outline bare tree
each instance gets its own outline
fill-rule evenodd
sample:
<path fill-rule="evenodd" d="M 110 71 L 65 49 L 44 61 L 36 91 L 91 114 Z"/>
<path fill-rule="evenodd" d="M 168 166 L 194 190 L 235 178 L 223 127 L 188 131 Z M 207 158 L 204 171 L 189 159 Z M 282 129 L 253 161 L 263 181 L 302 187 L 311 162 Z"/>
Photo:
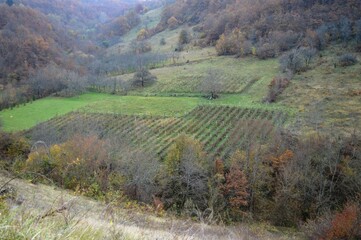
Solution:
<path fill-rule="evenodd" d="M 151 84 L 155 83 L 155 82 L 157 78 L 153 75 L 151 74 L 147 68 L 143 67 L 139 68 L 135 74 L 134 73 L 132 85 L 135 87 L 144 87 Z"/>
<path fill-rule="evenodd" d="M 154 157 L 152 157 L 152 154 L 146 153 L 139 150 L 130 148 L 130 147 L 123 144 L 122 151 L 118 151 L 121 159 L 118 164 L 116 171 L 119 171 L 126 179 L 126 183 L 125 183 L 128 193 L 138 200 L 145 202 L 150 202 L 152 199 L 152 195 L 156 192 L 157 188 L 156 181 L 156 177 L 158 173 L 160 168 L 160 164 L 158 160 Z M 118 148 L 120 146 L 112 146 Z"/>
<path fill-rule="evenodd" d="M 207 98 L 212 99 L 210 100 L 215 99 L 219 97 L 219 93 L 223 90 L 222 75 L 222 74 L 221 70 L 217 69 L 209 69 L 206 75 L 203 79 L 199 86 L 199 91 L 205 94 L 206 94 Z"/>

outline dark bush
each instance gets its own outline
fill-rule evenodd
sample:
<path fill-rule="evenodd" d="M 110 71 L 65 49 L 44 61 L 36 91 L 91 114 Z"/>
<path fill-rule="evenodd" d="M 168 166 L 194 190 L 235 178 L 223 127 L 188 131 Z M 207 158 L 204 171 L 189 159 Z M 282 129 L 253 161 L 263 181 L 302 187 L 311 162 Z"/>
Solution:
<path fill-rule="evenodd" d="M 160 43 L 160 45 L 164 46 L 165 44 L 166 46 L 166 40 L 163 38 L 161 38 Z"/>
<path fill-rule="evenodd" d="M 350 66 L 355 65 L 358 61 L 356 57 L 356 56 L 353 55 L 349 53 L 348 53 L 341 55 L 338 59 L 338 65 L 342 67 Z"/>

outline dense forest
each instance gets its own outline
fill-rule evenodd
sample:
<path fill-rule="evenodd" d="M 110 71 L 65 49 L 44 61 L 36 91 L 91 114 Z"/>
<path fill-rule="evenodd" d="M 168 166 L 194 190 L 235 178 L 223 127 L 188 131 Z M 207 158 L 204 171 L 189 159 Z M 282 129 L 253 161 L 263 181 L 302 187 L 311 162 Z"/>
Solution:
<path fill-rule="evenodd" d="M 283 234 L 285 228 L 303 239 L 361 239 L 361 104 L 360 71 L 361 43 L 361 2 L 357 0 L 181 0 L 170 1 L 66 0 L 8 0 L 0 2 L 0 170 L 17 178 L 25 179 L 34 184 L 48 184 L 112 205 L 131 208 L 161 217 L 171 215 L 213 225 L 258 224 L 266 222 Z M 15 231 L 7 230 L 10 208 L 4 199 L 16 199 L 5 188 L 7 184 L 0 186 L 0 236 L 17 236 Z M 48 211 L 55 215 L 64 210 Z"/>

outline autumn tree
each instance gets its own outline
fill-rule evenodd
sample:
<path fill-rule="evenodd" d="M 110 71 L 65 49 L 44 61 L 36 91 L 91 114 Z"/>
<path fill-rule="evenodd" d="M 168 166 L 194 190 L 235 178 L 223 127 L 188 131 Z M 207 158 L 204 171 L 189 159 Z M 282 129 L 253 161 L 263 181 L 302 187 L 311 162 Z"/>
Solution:
<path fill-rule="evenodd" d="M 223 90 L 222 75 L 219 70 L 213 69 L 209 69 L 206 74 L 199 86 L 199 90 L 206 95 L 206 97 L 210 99 L 210 100 L 215 99 L 219 97 L 219 93 Z"/>
<path fill-rule="evenodd" d="M 138 32 L 137 36 L 137 40 L 139 41 L 146 40 L 144 39 L 148 38 L 149 34 L 148 30 L 144 28 L 143 28 Z"/>
<path fill-rule="evenodd" d="M 264 60 L 265 59 L 272 58 L 276 57 L 277 53 L 277 47 L 273 44 L 267 42 L 259 46 L 256 50 L 256 56 L 260 59 Z"/>
<path fill-rule="evenodd" d="M 51 146 L 49 149 L 43 147 L 41 148 L 34 148 L 30 154 L 25 164 L 25 171 L 36 172 L 44 175 L 51 179 L 56 183 L 63 187 L 74 190 L 77 190 L 91 196 L 98 196 L 103 194 L 108 189 L 109 185 L 108 178 L 111 172 L 110 171 L 111 161 L 108 155 L 108 145 L 106 141 L 99 139 L 96 135 L 84 137 L 80 135 L 76 135 L 64 143 Z"/>
<path fill-rule="evenodd" d="M 250 52 L 244 43 L 246 41 L 245 38 L 244 34 L 238 29 L 234 29 L 230 34 L 222 34 L 217 42 L 216 47 L 215 45 L 216 49 L 218 55 L 247 55 L 246 53 Z"/>
<path fill-rule="evenodd" d="M 225 183 L 222 187 L 223 193 L 225 197 L 229 203 L 232 209 L 238 212 L 239 211 L 241 207 L 245 207 L 248 206 L 248 199 L 249 195 L 248 190 L 248 182 L 246 176 L 237 163 L 233 163 L 229 171 L 230 172 L 225 175 Z"/>
<path fill-rule="evenodd" d="M 178 27 L 179 23 L 177 19 L 173 16 L 167 20 L 168 27 L 171 29 L 174 29 Z"/>

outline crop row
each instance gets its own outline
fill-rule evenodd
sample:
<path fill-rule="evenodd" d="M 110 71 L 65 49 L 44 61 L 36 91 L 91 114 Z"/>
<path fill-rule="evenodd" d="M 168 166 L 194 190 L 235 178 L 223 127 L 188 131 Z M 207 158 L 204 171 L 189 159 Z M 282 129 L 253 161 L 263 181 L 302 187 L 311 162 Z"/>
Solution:
<path fill-rule="evenodd" d="M 157 117 L 91 113 L 72 113 L 62 116 L 54 118 L 45 123 L 39 125 L 29 132 L 35 132 L 41 128 L 51 127 L 61 134 L 68 133 L 69 136 L 76 132 L 89 133 L 94 132 L 104 137 L 109 136 L 116 136 L 129 143 L 141 148 L 147 152 L 152 152 L 161 157 L 165 156 L 174 139 L 179 135 L 183 133 L 191 136 L 198 140 L 203 144 L 206 151 L 211 154 L 220 156 L 225 158 L 235 150 L 246 146 L 251 141 L 258 140 L 265 141 L 275 125 L 282 125 L 287 119 L 287 114 L 278 111 L 258 109 L 231 107 L 229 106 L 199 106 L 183 117 Z"/>

